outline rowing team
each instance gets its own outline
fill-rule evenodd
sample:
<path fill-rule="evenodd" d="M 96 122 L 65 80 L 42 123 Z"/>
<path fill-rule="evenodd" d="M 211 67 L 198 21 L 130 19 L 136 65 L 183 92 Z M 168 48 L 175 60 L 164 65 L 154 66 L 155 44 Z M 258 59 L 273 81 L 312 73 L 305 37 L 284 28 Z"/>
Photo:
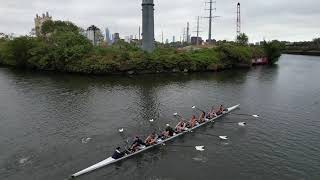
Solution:
<path fill-rule="evenodd" d="M 171 137 L 175 135 L 183 132 L 198 125 L 206 122 L 206 120 L 214 118 L 222 114 L 225 110 L 223 105 L 221 105 L 218 110 L 215 110 L 213 106 L 211 110 L 209 113 L 201 112 L 201 113 L 198 120 L 194 114 L 191 119 L 188 121 L 181 117 L 180 122 L 176 125 L 174 129 L 168 124 L 164 132 L 163 132 L 159 135 L 158 135 L 154 132 L 145 139 L 145 141 L 141 140 L 139 136 L 134 137 L 134 141 L 131 145 L 130 148 L 122 152 L 120 147 L 117 147 L 112 157 L 114 159 L 118 159 L 124 157 L 125 155 L 133 153 L 140 150 L 141 147 L 145 147 L 157 144 L 159 140 L 161 141 Z"/>

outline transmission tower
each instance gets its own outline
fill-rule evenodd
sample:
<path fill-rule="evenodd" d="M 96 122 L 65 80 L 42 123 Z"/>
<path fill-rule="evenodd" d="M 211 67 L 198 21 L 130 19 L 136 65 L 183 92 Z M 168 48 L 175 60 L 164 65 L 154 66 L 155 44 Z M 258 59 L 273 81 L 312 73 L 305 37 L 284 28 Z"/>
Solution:
<path fill-rule="evenodd" d="M 213 16 L 213 10 L 216 10 L 216 8 L 213 8 L 213 4 L 216 4 L 216 1 L 211 0 L 205 4 L 209 4 L 209 9 L 205 9 L 209 11 L 209 17 L 205 17 L 203 18 L 208 18 L 209 20 L 209 27 L 208 38 L 208 42 L 211 43 L 212 41 L 212 22 L 214 18 L 217 18 L 221 16 Z"/>
<path fill-rule="evenodd" d="M 200 18 L 198 15 L 197 20 L 197 26 L 195 27 L 197 27 L 196 31 L 192 31 L 197 33 L 196 38 L 197 38 L 196 43 L 197 47 L 199 44 L 199 32 L 203 32 L 201 31 L 200 30 Z"/>
<path fill-rule="evenodd" d="M 237 6 L 237 36 L 240 35 L 241 31 L 241 14 L 240 9 L 241 11 L 240 7 L 240 3 L 238 3 Z"/>

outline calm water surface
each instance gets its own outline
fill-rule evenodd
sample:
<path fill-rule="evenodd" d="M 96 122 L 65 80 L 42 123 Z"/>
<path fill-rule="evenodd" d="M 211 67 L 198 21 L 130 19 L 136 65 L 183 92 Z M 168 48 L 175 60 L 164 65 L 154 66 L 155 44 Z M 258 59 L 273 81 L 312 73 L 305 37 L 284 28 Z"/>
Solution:
<path fill-rule="evenodd" d="M 136 135 L 144 136 L 154 130 L 165 127 L 167 123 L 174 125 L 178 122 L 171 116 L 176 111 L 189 118 L 194 112 L 190 107 L 195 104 L 202 108 L 208 108 L 212 105 L 223 104 L 230 106 L 241 103 L 241 109 L 236 113 L 260 114 L 262 118 L 256 119 L 233 114 L 223 118 L 221 122 L 233 122 L 246 121 L 248 125 L 243 127 L 228 123 L 218 123 L 196 130 L 207 133 L 230 136 L 230 141 L 222 142 L 214 138 L 195 133 L 179 138 L 168 144 L 185 146 L 206 145 L 206 151 L 200 153 L 193 148 L 168 146 L 160 147 L 120 163 L 81 177 L 80 180 L 125 179 L 175 180 L 177 179 L 260 180 L 316 180 L 320 179 L 320 79 L 320 57 L 283 55 L 277 66 L 271 67 L 259 67 L 248 70 L 227 71 L 218 73 L 125 76 L 83 76 L 79 75 L 25 72 L 0 67 L 0 180 L 50 180 L 67 179 L 69 175 L 109 156 L 115 146 L 124 145 L 124 140 Z M 116 129 L 125 127 L 125 133 L 121 136 Z M 148 120 L 152 118 L 156 120 L 152 125 Z"/>

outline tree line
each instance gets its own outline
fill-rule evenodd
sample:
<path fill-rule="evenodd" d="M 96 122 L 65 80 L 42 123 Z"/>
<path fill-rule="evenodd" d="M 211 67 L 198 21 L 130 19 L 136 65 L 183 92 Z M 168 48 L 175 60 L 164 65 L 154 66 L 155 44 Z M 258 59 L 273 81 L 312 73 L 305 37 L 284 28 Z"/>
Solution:
<path fill-rule="evenodd" d="M 261 46 L 248 46 L 248 38 L 244 34 L 240 37 L 238 42 L 227 42 L 213 47 L 207 48 L 178 49 L 169 47 L 157 47 L 153 53 L 148 53 L 143 51 L 137 46 L 121 41 L 111 46 L 103 45 L 95 46 L 81 33 L 81 29 L 71 22 L 59 21 L 48 21 L 43 24 L 40 37 L 24 36 L 12 38 L 0 33 L 0 64 L 21 68 L 54 71 L 102 74 L 111 73 L 120 73 L 129 71 L 150 73 L 159 72 L 184 71 L 212 71 L 236 66 L 239 64 L 244 64 L 250 66 L 253 58 L 261 57 L 265 56 L 269 58 L 271 64 L 275 63 L 281 55 L 281 48 L 280 44 L 274 41 L 270 42 L 266 42 Z"/>

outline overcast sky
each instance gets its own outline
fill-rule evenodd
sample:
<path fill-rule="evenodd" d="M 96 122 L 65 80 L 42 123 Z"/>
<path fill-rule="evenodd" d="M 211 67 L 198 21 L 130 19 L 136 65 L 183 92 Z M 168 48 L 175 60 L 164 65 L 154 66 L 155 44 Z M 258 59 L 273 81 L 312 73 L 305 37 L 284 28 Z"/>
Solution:
<path fill-rule="evenodd" d="M 259 41 L 264 39 L 269 40 L 274 39 L 294 41 L 311 40 L 316 37 L 320 37 L 320 0 L 221 0 L 217 0 L 215 15 L 222 16 L 213 22 L 213 38 L 220 40 L 234 40 L 236 29 L 236 6 L 237 2 L 241 2 L 242 20 L 242 31 L 248 34 L 251 42 Z M 14 33 L 20 35 L 28 34 L 34 25 L 34 18 L 37 13 L 41 14 L 47 11 L 52 15 L 54 20 L 68 20 L 73 22 L 80 27 L 86 28 L 93 24 L 102 29 L 108 27 L 112 33 L 119 32 L 122 37 L 130 35 L 138 35 L 138 28 L 141 23 L 141 0 L 35 0 L 0 0 L 0 32 L 9 33 Z M 207 16 L 208 12 L 204 10 L 205 8 L 205 0 L 155 0 L 155 35 L 157 40 L 161 40 L 161 31 L 164 32 L 165 39 L 168 38 L 171 42 L 172 36 L 176 36 L 176 40 L 179 40 L 183 33 L 183 29 L 189 20 L 191 32 L 196 30 L 196 16 Z M 201 36 L 207 39 L 208 29 L 208 19 L 201 19 Z"/>

